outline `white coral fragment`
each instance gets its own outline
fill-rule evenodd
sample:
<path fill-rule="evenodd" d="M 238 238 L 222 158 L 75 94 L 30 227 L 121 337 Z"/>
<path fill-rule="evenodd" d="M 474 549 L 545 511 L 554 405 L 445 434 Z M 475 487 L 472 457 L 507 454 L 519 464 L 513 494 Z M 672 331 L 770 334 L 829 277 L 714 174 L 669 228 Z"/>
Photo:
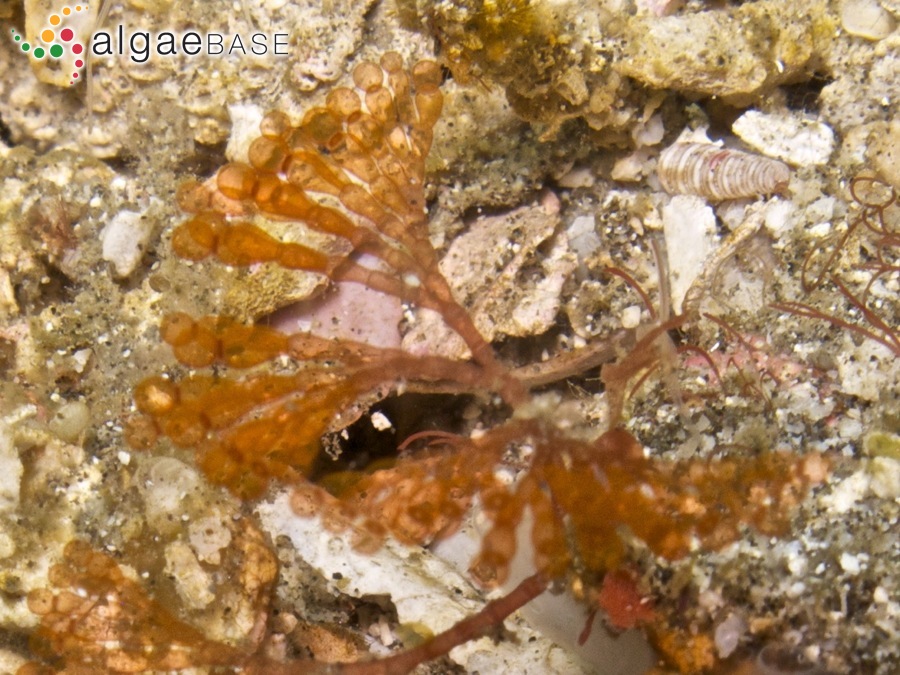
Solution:
<path fill-rule="evenodd" d="M 225 153 L 227 160 L 234 162 L 247 162 L 249 145 L 259 136 L 260 124 L 264 116 L 264 111 L 261 106 L 250 103 L 240 103 L 228 105 L 228 113 L 232 126 Z"/>
<path fill-rule="evenodd" d="M 20 493 L 20 483 L 24 470 L 15 445 L 12 431 L 0 419 L 0 443 L 0 512 L 12 511 L 18 506 Z"/>
<path fill-rule="evenodd" d="M 693 283 L 703 270 L 705 262 L 717 247 L 716 222 L 712 209 L 701 199 L 695 196 L 675 196 L 663 207 L 662 218 L 669 263 L 672 301 L 675 312 L 680 312 L 685 296 Z"/>
<path fill-rule="evenodd" d="M 205 572 L 188 544 L 181 541 L 175 541 L 167 546 L 165 552 L 166 565 L 165 573 L 173 578 L 178 592 L 182 599 L 189 608 L 197 610 L 205 608 L 217 597 L 210 589 L 212 585 L 209 575 Z"/>
<path fill-rule="evenodd" d="M 898 382 L 900 382 L 900 363 L 888 347 L 872 340 L 865 340 L 858 347 L 848 335 L 844 341 L 844 348 L 835 357 L 841 389 L 845 393 L 869 401 L 877 401 L 885 392 L 896 391 Z"/>
<path fill-rule="evenodd" d="M 576 256 L 571 253 L 565 233 L 555 235 L 559 220 L 557 215 L 558 203 L 552 200 L 550 204 L 521 207 L 505 214 L 478 218 L 466 233 L 456 239 L 439 265 L 441 272 L 449 281 L 456 299 L 469 310 L 479 331 L 489 341 L 502 336 L 524 336 L 542 333 L 552 326 L 560 306 L 560 295 L 565 281 L 577 265 Z M 403 348 L 417 354 L 438 354 L 452 358 L 465 358 L 469 352 L 460 338 L 447 327 L 436 313 L 424 309 L 417 314 L 415 324 L 404 337 Z M 537 248 L 552 239 L 548 250 L 540 253 Z"/>
<path fill-rule="evenodd" d="M 229 546 L 232 540 L 232 534 L 224 522 L 222 515 L 216 514 L 198 519 L 189 525 L 189 541 L 199 560 L 210 564 L 217 565 L 221 562 L 221 550 Z"/>
<path fill-rule="evenodd" d="M 152 228 L 151 221 L 138 212 L 124 210 L 119 212 L 106 226 L 102 233 L 102 259 L 112 264 L 115 278 L 127 278 L 138 266 L 150 237 Z"/>
<path fill-rule="evenodd" d="M 137 472 L 135 478 L 136 484 L 144 500 L 146 521 L 151 528 L 163 532 L 172 530 L 178 522 L 185 508 L 183 501 L 187 495 L 197 490 L 200 483 L 200 476 L 194 469 L 173 457 L 152 457 L 144 462 Z"/>
<path fill-rule="evenodd" d="M 749 146 L 769 157 L 777 158 L 795 166 L 822 165 L 827 163 L 835 147 L 835 138 L 833 130 L 824 123 L 789 113 L 770 114 L 755 110 L 749 110 L 739 117 L 732 126 L 733 132 Z"/>
<path fill-rule="evenodd" d="M 596 229 L 596 219 L 592 214 L 575 217 L 567 229 L 567 233 L 571 249 L 575 252 L 578 257 L 579 262 L 583 264 L 600 249 L 602 243 Z"/>
<path fill-rule="evenodd" d="M 868 142 L 867 156 L 873 168 L 896 189 L 900 190 L 900 119 L 895 118 L 889 123 L 882 123 L 875 125 Z"/>
<path fill-rule="evenodd" d="M 357 597 L 388 595 L 396 608 L 399 622 L 408 625 L 424 625 L 433 633 L 442 632 L 485 606 L 465 578 L 428 551 L 415 547 L 406 547 L 390 540 L 376 553 L 369 555 L 354 550 L 350 542 L 352 535 L 341 535 L 330 532 L 323 525 L 320 517 L 299 517 L 291 511 L 289 494 L 283 493 L 257 507 L 257 512 L 265 528 L 275 536 L 286 535 L 304 560 L 317 569 L 339 590 Z M 565 651 L 518 619 L 512 617 L 505 624 L 517 637 L 517 641 L 495 642 L 488 638 L 471 641 L 452 650 L 449 657 L 470 672 L 519 673 L 579 673 L 583 671 Z"/>

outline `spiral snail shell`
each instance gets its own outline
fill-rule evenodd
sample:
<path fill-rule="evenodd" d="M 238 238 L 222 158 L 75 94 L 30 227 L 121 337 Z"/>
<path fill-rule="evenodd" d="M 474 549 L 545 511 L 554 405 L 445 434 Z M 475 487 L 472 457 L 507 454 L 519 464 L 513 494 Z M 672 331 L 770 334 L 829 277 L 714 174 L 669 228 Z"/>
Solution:
<path fill-rule="evenodd" d="M 724 148 L 710 143 L 676 143 L 662 151 L 657 168 L 657 173 L 664 190 L 671 194 L 693 194 L 717 201 L 778 193 L 786 189 L 790 179 L 790 168 L 782 162 L 757 155 Z"/>

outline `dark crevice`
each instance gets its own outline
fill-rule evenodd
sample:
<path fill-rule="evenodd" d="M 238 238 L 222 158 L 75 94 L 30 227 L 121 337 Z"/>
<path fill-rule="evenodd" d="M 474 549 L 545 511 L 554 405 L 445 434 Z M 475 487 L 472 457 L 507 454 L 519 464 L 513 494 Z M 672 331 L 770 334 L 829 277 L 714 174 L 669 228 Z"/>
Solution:
<path fill-rule="evenodd" d="M 824 88 L 834 80 L 823 75 L 813 75 L 810 80 L 794 84 L 785 85 L 781 88 L 786 97 L 786 103 L 788 108 L 808 113 L 816 113 L 819 109 L 819 96 Z"/>
<path fill-rule="evenodd" d="M 0 116 L 0 142 L 1 142 L 9 147 L 13 147 L 15 144 L 13 140 L 12 134 L 11 130 L 2 118 Z"/>

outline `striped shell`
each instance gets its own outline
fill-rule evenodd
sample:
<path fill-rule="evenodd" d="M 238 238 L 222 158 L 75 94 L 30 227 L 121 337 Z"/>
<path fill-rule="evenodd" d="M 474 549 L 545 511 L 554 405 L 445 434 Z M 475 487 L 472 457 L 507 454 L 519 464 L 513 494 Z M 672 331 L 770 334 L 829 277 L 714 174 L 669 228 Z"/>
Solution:
<path fill-rule="evenodd" d="M 662 152 L 658 162 L 657 173 L 664 190 L 670 194 L 690 194 L 702 196 L 715 201 L 779 193 L 787 188 L 790 178 L 790 168 L 782 162 L 757 155 L 723 148 L 710 143 L 676 143 Z"/>

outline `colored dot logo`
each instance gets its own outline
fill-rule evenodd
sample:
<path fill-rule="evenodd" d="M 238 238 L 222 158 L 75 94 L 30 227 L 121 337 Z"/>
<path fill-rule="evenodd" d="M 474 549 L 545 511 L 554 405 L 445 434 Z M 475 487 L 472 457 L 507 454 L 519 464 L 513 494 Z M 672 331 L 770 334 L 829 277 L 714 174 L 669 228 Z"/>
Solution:
<path fill-rule="evenodd" d="M 77 39 L 75 32 L 72 28 L 64 25 L 69 17 L 73 17 L 88 9 L 87 5 L 64 6 L 58 13 L 51 14 L 48 19 L 48 24 L 38 35 L 40 44 L 31 44 L 21 35 L 12 29 L 13 38 L 23 52 L 28 53 L 33 60 L 41 61 L 45 59 L 61 60 L 68 50 L 74 58 L 72 62 L 74 67 L 69 84 L 73 85 L 79 80 L 81 70 L 85 67 L 84 57 L 85 45 Z"/>

